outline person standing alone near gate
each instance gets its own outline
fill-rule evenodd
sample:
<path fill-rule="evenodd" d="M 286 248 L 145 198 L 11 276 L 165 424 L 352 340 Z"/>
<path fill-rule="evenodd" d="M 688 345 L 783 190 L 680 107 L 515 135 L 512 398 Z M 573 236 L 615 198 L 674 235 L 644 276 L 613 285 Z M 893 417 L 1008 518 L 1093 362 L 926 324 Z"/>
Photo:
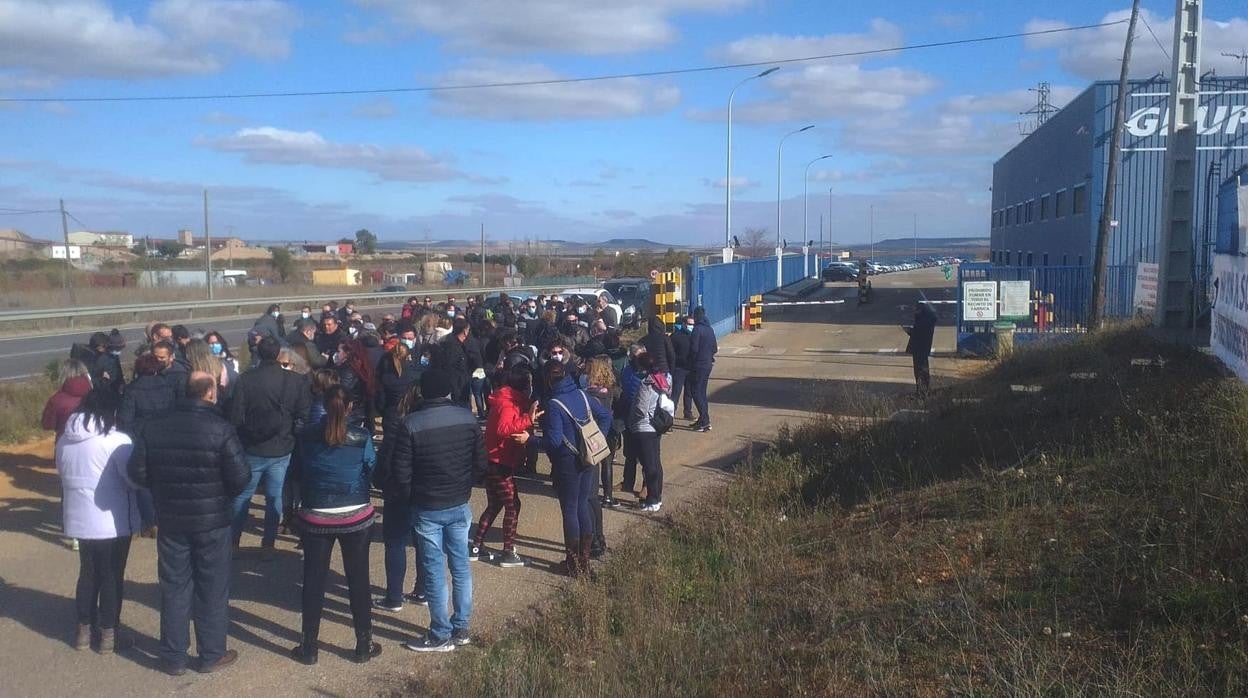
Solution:
<path fill-rule="evenodd" d="M 916 305 L 913 327 L 902 327 L 910 336 L 905 353 L 912 355 L 913 370 L 916 382 L 917 395 L 921 399 L 926 397 L 930 390 L 930 375 L 929 360 L 933 342 L 935 327 L 938 320 L 936 314 L 925 300 L 920 300 Z"/>
<path fill-rule="evenodd" d="M 688 388 L 693 394 L 692 398 L 698 412 L 698 419 L 691 427 L 692 431 L 711 432 L 711 426 L 707 394 L 710 376 L 718 349 L 716 335 L 707 318 L 705 308 L 699 305 L 694 311 L 693 315 L 695 322 L 689 347 L 689 356 L 690 376 Z"/>

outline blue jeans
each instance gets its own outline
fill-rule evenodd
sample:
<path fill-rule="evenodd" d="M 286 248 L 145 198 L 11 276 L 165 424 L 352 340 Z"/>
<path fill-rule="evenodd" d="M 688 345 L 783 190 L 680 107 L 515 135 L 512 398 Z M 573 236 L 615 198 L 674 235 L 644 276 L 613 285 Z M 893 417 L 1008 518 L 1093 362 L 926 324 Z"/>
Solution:
<path fill-rule="evenodd" d="M 141 526 L 145 530 L 157 524 L 156 511 L 153 496 L 149 488 L 141 487 L 136 490 L 136 496 L 141 522 Z"/>
<path fill-rule="evenodd" d="M 581 537 L 594 535 L 593 517 L 589 500 L 593 495 L 596 472 L 595 468 L 579 469 L 577 457 L 566 448 L 559 448 L 549 454 L 552 466 L 552 477 L 560 505 L 565 543 L 570 550 L 575 550 Z"/>
<path fill-rule="evenodd" d="M 695 425 L 710 425 L 710 419 L 707 394 L 712 364 L 702 366 L 695 366 L 691 371 L 691 380 L 692 384 L 687 387 L 692 393 L 692 398 L 698 412 L 698 417 Z"/>
<path fill-rule="evenodd" d="M 248 519 L 250 502 L 263 478 L 264 484 L 265 510 L 262 544 L 271 545 L 275 540 L 282 513 L 282 498 L 284 482 L 291 455 L 276 457 L 267 457 L 247 455 L 245 457 L 251 471 L 251 479 L 246 488 L 234 501 L 235 515 L 232 528 L 233 540 L 237 545 Z"/>
<path fill-rule="evenodd" d="M 476 412 L 478 417 L 485 417 L 487 410 L 486 398 L 487 386 L 487 379 L 470 378 L 470 391 L 476 407 Z"/>
<path fill-rule="evenodd" d="M 453 631 L 467 631 L 472 609 L 472 576 L 468 558 L 468 534 L 472 519 L 471 508 L 466 504 L 439 510 L 425 510 L 413 507 L 413 529 L 418 542 L 418 558 L 424 580 L 430 615 L 430 638 L 436 642 L 446 641 Z M 448 561 L 452 579 L 451 590 L 454 613 L 448 620 L 448 593 L 446 576 Z"/>
<path fill-rule="evenodd" d="M 386 602 L 393 604 L 402 604 L 404 600 L 404 587 L 408 562 L 407 551 L 414 543 L 411 506 L 409 502 L 385 500 L 384 505 L 382 523 L 384 547 L 384 566 L 386 577 Z M 418 564 L 415 588 L 420 589 L 422 578 Z"/>

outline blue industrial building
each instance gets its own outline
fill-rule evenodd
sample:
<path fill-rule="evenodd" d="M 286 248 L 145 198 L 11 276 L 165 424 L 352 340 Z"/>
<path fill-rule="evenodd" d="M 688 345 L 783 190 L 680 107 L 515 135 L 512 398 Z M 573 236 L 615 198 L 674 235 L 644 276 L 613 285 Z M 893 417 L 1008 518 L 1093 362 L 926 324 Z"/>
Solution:
<path fill-rule="evenodd" d="M 1118 88 L 1117 81 L 1096 82 L 994 163 L 991 220 L 991 260 L 994 265 L 1019 267 L 1088 266 L 1092 264 L 1106 178 L 1111 134 Z M 1119 267 L 1157 261 L 1157 242 L 1163 211 L 1164 154 L 1168 116 L 1169 81 L 1164 78 L 1130 81 L 1123 144 L 1108 265 Z M 1248 162 L 1248 78 L 1207 78 L 1203 80 L 1199 112 L 1198 162 L 1194 217 L 1194 279 L 1197 296 L 1203 298 L 1210 278 L 1216 226 L 1216 199 L 1220 183 Z"/>

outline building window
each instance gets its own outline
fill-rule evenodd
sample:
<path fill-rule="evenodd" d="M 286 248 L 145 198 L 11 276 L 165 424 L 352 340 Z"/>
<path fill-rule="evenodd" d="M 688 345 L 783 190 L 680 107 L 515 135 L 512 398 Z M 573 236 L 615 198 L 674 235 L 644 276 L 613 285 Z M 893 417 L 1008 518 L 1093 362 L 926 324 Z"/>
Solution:
<path fill-rule="evenodd" d="M 1023 204 L 1015 204 L 1014 211 L 1014 217 L 1016 225 L 1021 225 L 1023 221 Z"/>
<path fill-rule="evenodd" d="M 1045 195 L 1040 198 L 1039 214 L 1039 218 L 1041 221 L 1046 220 L 1049 216 L 1050 195 Z"/>
<path fill-rule="evenodd" d="M 1034 266 L 1034 260 L 1033 253 L 1029 252 L 1027 254 L 1027 266 Z"/>
<path fill-rule="evenodd" d="M 1042 263 L 1045 267 L 1049 266 L 1049 254 L 1044 252 L 1043 257 L 1043 261 Z"/>
<path fill-rule="evenodd" d="M 1021 267 L 1024 261 L 1023 251 L 1019 250 L 1017 253 L 1017 265 Z"/>
<path fill-rule="evenodd" d="M 1084 263 L 1082 254 L 1078 258 L 1078 266 L 1083 266 Z"/>
<path fill-rule="evenodd" d="M 1005 261 L 1005 265 L 1010 265 L 1011 261 L 1011 253 L 1008 249 L 1004 251 Z"/>
<path fill-rule="evenodd" d="M 1062 265 L 1064 266 L 1068 266 L 1068 256 L 1065 254 L 1063 254 L 1062 259 Z"/>
<path fill-rule="evenodd" d="M 1025 205 L 1025 218 L 1026 222 L 1030 224 L 1034 221 L 1034 208 L 1035 200 L 1028 200 Z"/>
<path fill-rule="evenodd" d="M 1054 203 L 1053 218 L 1059 218 L 1064 215 L 1064 211 L 1066 194 L 1066 190 L 1059 190 L 1054 195 Z"/>
<path fill-rule="evenodd" d="M 1080 185 L 1073 188 L 1072 197 L 1073 208 L 1072 213 L 1074 215 L 1085 213 L 1087 208 L 1086 191 L 1086 185 Z"/>
<path fill-rule="evenodd" d="M 1008 207 L 1004 209 L 1004 225 L 1007 226 L 1011 225 L 1012 218 L 1011 214 L 1012 208 Z"/>

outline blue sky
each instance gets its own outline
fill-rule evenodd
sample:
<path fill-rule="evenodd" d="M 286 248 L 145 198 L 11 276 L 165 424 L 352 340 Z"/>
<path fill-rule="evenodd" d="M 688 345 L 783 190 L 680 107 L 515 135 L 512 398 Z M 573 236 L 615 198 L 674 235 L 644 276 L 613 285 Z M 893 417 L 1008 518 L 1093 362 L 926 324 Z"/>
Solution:
<path fill-rule="evenodd" d="M 726 97 L 731 87 L 759 69 L 563 85 L 418 94 L 197 101 L 0 103 L 0 208 L 53 209 L 61 196 L 82 226 L 170 238 L 179 227 L 201 228 L 200 189 L 210 190 L 214 229 L 251 239 L 330 240 L 367 226 L 385 240 L 473 238 L 482 222 L 491 240 L 643 238 L 712 246 L 723 240 Z M 1052 0 L 1044 4 L 899 0 L 882 3 L 780 0 L 368 0 L 294 3 L 280 0 L 160 0 L 156 2 L 0 0 L 0 95 L 11 97 L 145 96 L 351 89 L 531 80 L 747 62 L 983 36 L 1125 18 L 1129 3 Z M 868 209 L 876 206 L 876 238 L 909 236 L 917 214 L 920 236 L 987 235 L 991 162 L 1019 139 L 1019 114 L 1035 100 L 1027 89 L 1048 80 L 1059 105 L 1097 79 L 1115 79 L 1125 25 L 1083 32 L 786 66 L 740 89 L 734 107 L 734 233 L 762 227 L 775 234 L 776 144 L 784 133 L 811 122 L 819 128 L 787 140 L 784 163 L 784 237 L 802 237 L 802 178 L 806 162 L 825 153 L 835 156 L 811 167 L 809 233 L 817 238 L 818 215 L 830 216 L 833 239 L 848 243 L 866 240 Z M 1206 66 L 1231 75 L 1240 68 L 1217 54 L 1248 45 L 1248 11 L 1232 0 L 1206 2 Z M 1169 67 L 1158 44 L 1141 25 L 1133 73 L 1147 76 Z M 0 223 L 46 239 L 59 235 L 58 215 L 0 216 Z M 1145 0 L 1145 19 L 1168 48 L 1173 2 Z"/>

